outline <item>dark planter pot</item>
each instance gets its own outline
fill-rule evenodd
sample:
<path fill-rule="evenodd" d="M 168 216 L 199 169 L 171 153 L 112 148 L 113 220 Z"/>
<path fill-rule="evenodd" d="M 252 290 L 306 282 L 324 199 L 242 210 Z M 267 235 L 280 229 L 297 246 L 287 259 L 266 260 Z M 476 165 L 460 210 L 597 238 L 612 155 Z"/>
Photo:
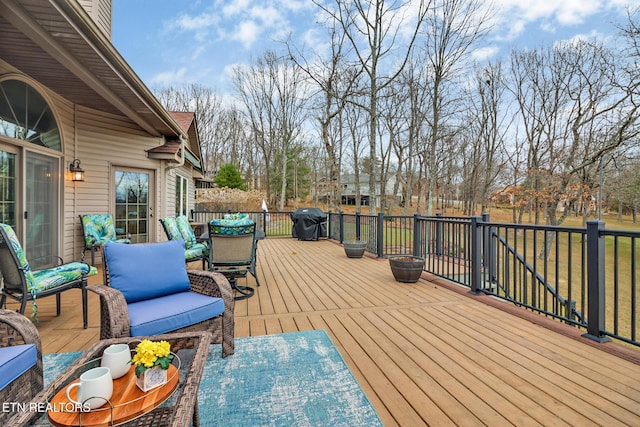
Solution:
<path fill-rule="evenodd" d="M 421 275 L 423 270 L 425 259 L 420 257 L 409 255 L 403 255 L 399 256 L 395 256 L 389 257 L 389 263 L 394 277 L 397 281 L 407 283 L 413 283 L 417 282 Z"/>
<path fill-rule="evenodd" d="M 363 257 L 366 248 L 367 242 L 359 240 L 353 240 L 349 241 L 344 241 L 343 244 L 346 255 L 350 258 L 359 258 Z"/>

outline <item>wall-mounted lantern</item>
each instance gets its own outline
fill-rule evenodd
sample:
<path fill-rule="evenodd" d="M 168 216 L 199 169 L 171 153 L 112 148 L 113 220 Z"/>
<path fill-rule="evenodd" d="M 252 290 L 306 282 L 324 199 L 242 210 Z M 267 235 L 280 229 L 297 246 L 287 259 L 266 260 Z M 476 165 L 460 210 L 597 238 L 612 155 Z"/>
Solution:
<path fill-rule="evenodd" d="M 71 162 L 69 166 L 69 170 L 71 173 L 72 177 L 72 181 L 84 181 L 84 170 L 80 167 L 80 163 L 81 163 L 79 159 L 75 159 Z"/>

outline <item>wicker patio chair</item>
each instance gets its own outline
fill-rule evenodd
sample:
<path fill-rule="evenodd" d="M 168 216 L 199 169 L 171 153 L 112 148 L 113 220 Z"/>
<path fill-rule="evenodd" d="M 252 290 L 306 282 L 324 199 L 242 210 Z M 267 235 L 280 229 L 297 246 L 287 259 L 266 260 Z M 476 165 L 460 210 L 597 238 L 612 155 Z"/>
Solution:
<path fill-rule="evenodd" d="M 0 275 L 3 280 L 3 286 L 0 290 L 0 307 L 4 307 L 8 297 L 21 303 L 19 312 L 24 315 L 27 302 L 32 301 L 33 317 L 37 319 L 38 307 L 36 301 L 40 298 L 52 295 L 56 295 L 56 315 L 59 316 L 61 312 L 61 293 L 70 289 L 80 289 L 82 294 L 83 314 L 83 325 L 86 330 L 88 325 L 87 310 L 87 277 L 97 273 L 96 268 L 81 262 L 75 262 L 63 263 L 59 257 L 54 257 L 58 265 L 46 269 L 32 270 L 27 260 L 26 255 L 12 227 L 6 224 L 0 224 Z"/>
<path fill-rule="evenodd" d="M 181 328 L 160 333 L 204 331 L 211 332 L 213 336 L 213 342 L 222 344 L 222 355 L 225 357 L 234 353 L 234 309 L 235 303 L 232 290 L 228 280 L 221 274 L 213 272 L 196 270 L 185 270 L 190 284 L 190 290 L 195 293 L 223 299 L 224 305 L 224 311 L 221 315 Z M 88 289 L 100 296 L 101 317 L 100 339 L 117 338 L 132 336 L 131 329 L 131 321 L 129 315 L 128 303 L 123 292 L 111 286 L 112 280 L 109 263 L 110 259 L 107 245 L 105 252 L 104 269 L 104 285 L 94 285 Z M 139 277 L 139 286 L 148 288 L 151 284 L 146 277 Z M 141 245 L 131 245 L 139 248 L 144 246 L 169 244 L 169 242 Z M 138 268 L 139 260 L 132 259 L 132 269 Z M 160 264 L 165 264 L 170 261 L 159 259 L 155 261 Z M 181 262 L 181 267 L 185 269 L 185 264 Z M 133 283 L 134 287 L 138 285 Z"/>
<path fill-rule="evenodd" d="M 34 365 L 16 378 L 0 391 L 0 403 L 22 404 L 26 404 L 43 389 L 43 370 L 40 338 L 37 330 L 33 324 L 29 319 L 22 315 L 13 311 L 0 309 L 0 348 L 5 348 L 13 346 L 32 344 L 35 345 L 37 359 Z M 9 418 L 15 415 L 13 412 L 0 411 L 0 425 L 15 425 Z"/>

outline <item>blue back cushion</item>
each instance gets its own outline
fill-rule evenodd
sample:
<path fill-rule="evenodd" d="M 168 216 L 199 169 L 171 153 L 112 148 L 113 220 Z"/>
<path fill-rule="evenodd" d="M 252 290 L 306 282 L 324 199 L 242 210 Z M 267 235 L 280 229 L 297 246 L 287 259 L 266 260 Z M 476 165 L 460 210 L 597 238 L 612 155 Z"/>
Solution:
<path fill-rule="evenodd" d="M 126 245 L 114 243 L 107 243 L 104 248 L 104 253 L 107 263 L 110 282 L 110 286 L 122 292 L 127 303 L 146 300 L 190 290 L 190 285 L 184 260 L 184 242 L 181 238 L 160 243 L 138 244 Z"/>

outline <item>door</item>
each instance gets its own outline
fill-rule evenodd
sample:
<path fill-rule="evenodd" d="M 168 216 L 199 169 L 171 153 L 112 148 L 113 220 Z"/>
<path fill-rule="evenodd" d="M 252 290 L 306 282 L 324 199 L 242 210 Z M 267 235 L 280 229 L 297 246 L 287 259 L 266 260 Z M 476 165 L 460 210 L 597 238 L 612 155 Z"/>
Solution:
<path fill-rule="evenodd" d="M 17 227 L 18 197 L 18 188 L 17 184 L 18 174 L 18 156 L 16 152 L 7 151 L 11 149 L 0 146 L 0 222 L 9 225 L 17 232 L 19 231 Z"/>
<path fill-rule="evenodd" d="M 115 223 L 117 238 L 124 238 L 130 235 L 131 243 L 145 243 L 152 241 L 151 230 L 151 225 L 154 218 L 152 197 L 153 193 L 154 171 L 123 168 L 116 168 L 114 177 L 115 187 Z"/>
<path fill-rule="evenodd" d="M 42 154 L 21 150 L 8 146 L 0 146 L 0 222 L 10 225 L 18 235 L 32 268 L 36 269 L 55 264 L 53 257 L 58 255 L 59 243 L 58 225 L 59 221 L 59 210 L 60 180 L 59 159 Z M 23 155 L 25 152 L 24 177 L 21 172 Z"/>
<path fill-rule="evenodd" d="M 26 151 L 25 183 L 26 187 L 25 210 L 23 215 L 24 225 L 24 244 L 27 258 L 35 269 L 56 264 L 53 257 L 59 255 L 59 241 L 58 224 L 60 223 L 59 216 L 60 182 L 61 176 L 58 159 L 43 154 Z"/>

